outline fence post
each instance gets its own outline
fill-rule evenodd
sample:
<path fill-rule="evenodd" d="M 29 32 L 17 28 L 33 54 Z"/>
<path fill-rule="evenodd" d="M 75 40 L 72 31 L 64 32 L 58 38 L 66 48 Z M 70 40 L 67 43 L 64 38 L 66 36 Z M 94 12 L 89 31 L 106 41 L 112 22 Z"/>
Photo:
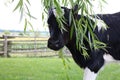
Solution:
<path fill-rule="evenodd" d="M 11 52 L 12 46 L 12 41 L 7 41 L 7 46 L 8 50 L 7 51 L 8 57 L 10 57 L 9 53 Z"/>
<path fill-rule="evenodd" d="M 37 54 L 37 50 L 36 52 L 37 48 L 36 38 L 36 34 L 34 37 L 34 56 L 38 55 Z"/>
<path fill-rule="evenodd" d="M 8 47 L 7 42 L 8 44 L 7 40 L 7 36 L 5 35 L 3 35 L 4 41 L 4 57 L 8 57 Z"/>

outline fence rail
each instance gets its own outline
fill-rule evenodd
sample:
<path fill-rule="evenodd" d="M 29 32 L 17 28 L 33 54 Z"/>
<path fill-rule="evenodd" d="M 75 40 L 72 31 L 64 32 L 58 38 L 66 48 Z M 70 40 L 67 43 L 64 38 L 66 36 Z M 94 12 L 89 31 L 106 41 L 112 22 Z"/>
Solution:
<path fill-rule="evenodd" d="M 33 37 L 35 38 L 27 37 L 20 37 L 16 36 L 18 37 L 12 36 L 7 36 L 3 35 L 5 36 L 0 37 L 0 55 L 7 57 L 9 57 L 11 53 L 30 53 L 45 52 L 50 52 L 54 53 L 52 52 L 56 53 L 55 52 L 49 49 L 48 50 L 46 43 L 47 45 L 47 38 L 39 38 Z"/>

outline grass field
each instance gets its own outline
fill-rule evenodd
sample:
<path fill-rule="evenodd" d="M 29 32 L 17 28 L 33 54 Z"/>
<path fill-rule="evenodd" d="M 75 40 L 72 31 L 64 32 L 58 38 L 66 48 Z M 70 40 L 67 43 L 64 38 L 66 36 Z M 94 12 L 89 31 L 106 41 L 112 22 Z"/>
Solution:
<path fill-rule="evenodd" d="M 0 80 L 67 80 L 66 74 L 70 75 L 69 76 L 70 80 L 82 80 L 83 72 L 83 70 L 82 70 L 76 65 L 72 59 L 71 58 L 69 63 L 67 63 L 70 67 L 70 69 L 68 70 L 64 69 L 64 67 L 61 59 L 57 58 L 0 58 Z M 109 65 L 105 66 L 105 70 L 101 72 L 100 73 L 97 80 L 120 80 L 120 65 L 118 64 L 107 64 Z"/>

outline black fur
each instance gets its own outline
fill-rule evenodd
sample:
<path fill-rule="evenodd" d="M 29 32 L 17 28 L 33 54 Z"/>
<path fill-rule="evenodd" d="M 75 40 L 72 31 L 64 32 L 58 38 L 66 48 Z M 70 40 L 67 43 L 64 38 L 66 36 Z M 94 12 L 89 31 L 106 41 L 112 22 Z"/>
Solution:
<path fill-rule="evenodd" d="M 92 51 L 89 49 L 88 52 L 89 56 L 90 54 L 90 58 L 86 59 L 84 57 L 80 52 L 81 51 L 77 50 L 76 43 L 76 37 L 74 32 L 73 35 L 72 39 L 70 39 L 70 32 L 71 26 L 69 24 L 69 17 L 70 9 L 64 8 L 63 8 L 65 12 L 64 16 L 66 19 L 66 21 L 68 25 L 65 25 L 65 28 L 68 30 L 66 31 L 61 32 L 60 28 L 58 26 L 58 22 L 57 24 L 56 18 L 51 8 L 50 12 L 52 12 L 49 15 L 48 22 L 50 34 L 50 37 L 48 41 L 48 47 L 54 50 L 58 50 L 62 48 L 64 46 L 66 46 L 70 51 L 73 57 L 73 58 L 78 65 L 82 68 L 84 68 L 88 67 L 90 70 L 95 72 L 96 74 L 104 64 L 104 60 L 103 55 L 106 54 L 110 54 L 114 59 L 119 60 L 120 60 L 120 13 L 110 14 L 98 14 L 98 15 L 109 27 L 108 29 L 103 32 L 102 30 L 98 31 L 98 30 L 96 27 L 95 33 L 100 40 L 101 41 L 107 44 L 108 47 L 105 49 L 108 51 L 100 50 L 96 51 Z M 77 15 L 77 19 L 80 19 L 81 16 L 79 15 Z M 87 43 L 85 43 L 88 48 L 89 48 L 89 47 Z"/>

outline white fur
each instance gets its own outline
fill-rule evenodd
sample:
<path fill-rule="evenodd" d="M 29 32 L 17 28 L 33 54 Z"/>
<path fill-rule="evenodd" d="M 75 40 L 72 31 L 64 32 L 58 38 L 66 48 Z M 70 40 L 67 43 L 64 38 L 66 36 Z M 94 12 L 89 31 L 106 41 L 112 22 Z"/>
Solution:
<path fill-rule="evenodd" d="M 102 28 L 106 30 L 107 28 L 105 23 L 101 20 L 97 19 L 97 23 L 98 29 L 99 32 Z"/>
<path fill-rule="evenodd" d="M 64 15 L 65 14 L 64 9 L 60 9 L 62 10 L 62 15 L 58 15 L 57 11 L 55 10 L 57 9 L 53 9 L 53 14 L 54 12 L 55 17 L 60 17 Z"/>
<path fill-rule="evenodd" d="M 96 80 L 97 74 L 97 73 L 92 72 L 89 68 L 85 68 L 84 72 L 84 76 L 83 80 Z"/>
<path fill-rule="evenodd" d="M 109 54 L 104 54 L 103 57 L 106 63 L 107 61 L 107 63 L 110 62 L 120 62 L 116 60 Z"/>
<path fill-rule="evenodd" d="M 100 31 L 102 29 L 106 30 L 107 29 L 107 25 L 104 23 L 105 22 L 99 19 L 94 18 L 89 16 L 89 18 L 93 20 L 93 21 L 97 23 L 98 31 Z"/>
<path fill-rule="evenodd" d="M 92 72 L 89 68 L 85 68 L 84 72 L 84 76 L 83 80 L 96 80 L 97 74 L 99 73 L 96 73 Z M 103 57 L 105 61 L 105 63 L 114 62 L 120 62 L 116 60 L 109 54 L 104 54 Z M 100 70 L 104 68 L 104 66 L 100 69 Z"/>

